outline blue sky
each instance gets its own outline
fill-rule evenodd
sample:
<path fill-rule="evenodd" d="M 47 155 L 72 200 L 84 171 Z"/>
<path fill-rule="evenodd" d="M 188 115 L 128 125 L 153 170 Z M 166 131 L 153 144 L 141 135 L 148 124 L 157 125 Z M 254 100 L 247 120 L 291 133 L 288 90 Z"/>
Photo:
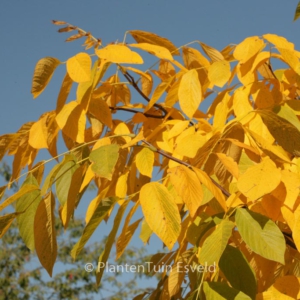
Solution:
<path fill-rule="evenodd" d="M 300 50 L 300 21 L 293 22 L 294 12 L 298 1 L 260 0 L 245 1 L 237 0 L 222 1 L 218 0 L 202 1 L 190 0 L 184 1 L 150 0 L 111 0 L 107 1 L 99 0 L 89 0 L 85 1 L 73 0 L 53 0 L 49 1 L 33 0 L 26 1 L 18 0 L 2 0 L 0 6 L 1 49 L 0 47 L 1 79 L 0 98 L 1 103 L 0 118 L 0 135 L 9 132 L 15 132 L 25 122 L 37 120 L 43 112 L 55 109 L 58 92 L 64 73 L 64 68 L 58 69 L 43 95 L 34 100 L 30 93 L 32 76 L 35 64 L 41 58 L 48 56 L 55 57 L 63 61 L 79 52 L 83 51 L 82 42 L 65 43 L 64 40 L 70 35 L 57 33 L 58 28 L 51 23 L 52 19 L 66 21 L 87 31 L 91 31 L 94 36 L 101 38 L 104 44 L 123 39 L 125 31 L 138 29 L 152 32 L 169 39 L 176 45 L 180 46 L 194 40 L 199 40 L 218 49 L 222 48 L 231 43 L 237 44 L 249 36 L 271 33 L 282 35 L 295 44 L 296 49 Z"/>

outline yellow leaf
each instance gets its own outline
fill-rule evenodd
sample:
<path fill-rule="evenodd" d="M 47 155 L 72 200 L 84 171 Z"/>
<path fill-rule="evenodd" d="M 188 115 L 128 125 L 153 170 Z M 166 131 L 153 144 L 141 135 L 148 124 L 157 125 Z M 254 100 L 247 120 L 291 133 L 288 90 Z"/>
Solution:
<path fill-rule="evenodd" d="M 145 109 L 145 112 L 149 110 L 160 98 L 164 93 L 170 85 L 174 79 L 173 76 L 166 81 L 161 82 L 156 88 L 151 97 L 150 101 Z"/>
<path fill-rule="evenodd" d="M 254 201 L 271 192 L 279 185 L 281 178 L 281 172 L 277 168 L 275 164 L 270 158 L 266 157 L 262 162 L 254 166 L 249 168 L 245 173 L 241 175 L 237 183 L 237 186 L 240 191 L 252 201 Z"/>
<path fill-rule="evenodd" d="M 291 220 L 287 222 L 289 226 L 290 225 L 293 225 L 293 227 L 291 227 L 292 231 L 292 236 L 298 251 L 300 250 L 300 206 L 298 206 L 291 217 L 292 221 Z"/>
<path fill-rule="evenodd" d="M 236 47 L 233 53 L 234 58 L 235 58 L 243 63 L 244 63 L 255 55 L 262 50 L 265 46 L 264 42 L 257 36 L 253 36 L 247 38 L 239 44 Z"/>
<path fill-rule="evenodd" d="M 35 247 L 39 260 L 43 267 L 47 270 L 48 274 L 52 277 L 52 272 L 53 268 L 57 255 L 57 247 L 55 225 L 55 215 L 54 217 L 55 200 L 51 191 L 45 197 L 40 203 L 37 209 L 34 222 L 34 233 Z"/>
<path fill-rule="evenodd" d="M 2 210 L 11 204 L 22 196 L 26 194 L 35 190 L 38 190 L 39 188 L 38 186 L 29 184 L 25 184 L 27 185 L 24 185 L 14 194 L 5 200 L 0 206 L 0 211 Z"/>
<path fill-rule="evenodd" d="M 83 180 L 81 184 L 79 192 L 82 192 L 87 186 L 95 176 L 95 174 L 92 169 L 92 165 L 89 165 L 89 166 L 86 172 Z"/>
<path fill-rule="evenodd" d="M 224 60 L 220 61 L 216 61 L 211 64 L 208 70 L 208 78 L 211 83 L 219 87 L 223 87 L 225 84 L 229 79 L 231 75 L 230 67 L 230 63 L 227 61 Z"/>
<path fill-rule="evenodd" d="M 227 211 L 227 207 L 225 198 L 221 190 L 214 184 L 209 176 L 203 171 L 197 168 L 193 167 L 193 169 L 201 183 L 203 183 L 214 196 L 217 200 L 225 212 Z"/>
<path fill-rule="evenodd" d="M 224 58 L 222 54 L 216 49 L 212 47 L 207 45 L 204 43 L 200 42 L 200 44 L 203 50 L 207 55 L 213 62 L 220 61 L 224 60 Z"/>
<path fill-rule="evenodd" d="M 174 137 L 179 135 L 180 134 L 188 127 L 189 123 L 189 121 L 185 121 L 177 120 L 177 122 L 176 123 L 168 133 L 168 138 L 170 139 Z"/>
<path fill-rule="evenodd" d="M 227 154 L 221 153 L 215 153 L 219 159 L 228 171 L 237 179 L 238 179 L 239 175 L 239 169 L 237 164 L 233 159 L 232 157 L 225 155 Z"/>
<path fill-rule="evenodd" d="M 266 34 L 262 36 L 265 39 L 269 42 L 273 44 L 278 48 L 284 48 L 290 50 L 294 50 L 294 44 L 290 42 L 288 42 L 286 38 L 273 34 Z"/>
<path fill-rule="evenodd" d="M 44 89 L 45 89 L 51 78 L 57 66 L 61 63 L 58 59 L 50 57 L 45 57 L 37 62 L 34 72 L 32 83 L 31 93 L 32 93 L 34 98 L 35 98 L 41 94 Z"/>
<path fill-rule="evenodd" d="M 203 136 L 196 132 L 197 133 L 190 134 L 183 137 L 179 136 L 176 140 L 177 145 L 175 149 L 175 152 L 183 156 L 189 157 L 190 158 L 194 158 L 196 155 L 199 149 L 200 148 L 205 144 L 206 140 L 205 136 Z"/>
<path fill-rule="evenodd" d="M 226 123 L 227 119 L 228 111 L 229 111 L 227 103 L 226 103 L 223 101 L 222 101 L 218 103 L 216 107 L 215 112 L 213 123 L 213 125 L 214 127 L 219 129 L 223 128 Z"/>
<path fill-rule="evenodd" d="M 201 184 L 195 172 L 184 166 L 180 165 L 180 166 L 167 170 L 170 175 L 170 180 L 175 189 L 177 193 L 182 199 L 186 205 L 192 218 L 193 218 L 201 204 L 203 197 L 203 193 Z"/>
<path fill-rule="evenodd" d="M 173 55 L 178 55 L 180 54 L 178 50 L 174 44 L 167 39 L 159 36 L 153 33 L 137 30 L 131 30 L 129 32 L 136 41 L 138 43 L 147 43 L 164 47 L 168 49 L 172 54 Z"/>
<path fill-rule="evenodd" d="M 65 134 L 73 140 L 79 143 L 83 143 L 84 141 L 84 134 L 86 123 L 86 119 L 84 110 L 81 107 L 76 101 L 72 101 L 64 105 L 64 106 L 56 117 L 56 120 L 58 125 L 62 130 Z"/>
<path fill-rule="evenodd" d="M 33 124 L 30 130 L 28 143 L 29 143 L 31 147 L 36 148 L 34 149 L 48 148 L 47 138 L 48 134 L 48 132 L 46 122 L 48 118 L 48 117 L 47 113 L 46 115 L 42 116 L 38 121 Z"/>
<path fill-rule="evenodd" d="M 124 67 L 125 70 L 128 70 L 133 72 L 139 75 L 143 78 L 147 79 L 148 81 L 152 81 L 152 78 L 150 74 L 137 69 L 132 67 L 126 67 L 126 68 Z"/>
<path fill-rule="evenodd" d="M 141 88 L 143 93 L 148 97 L 150 94 L 152 90 L 153 84 L 153 80 L 151 74 L 149 74 L 151 79 L 149 79 L 145 77 L 141 77 Z"/>
<path fill-rule="evenodd" d="M 137 48 L 146 51 L 151 54 L 156 56 L 161 59 L 171 60 L 171 61 L 173 60 L 173 56 L 172 55 L 168 49 L 164 47 L 155 45 L 148 43 L 140 43 L 138 44 L 129 44 L 130 47 Z"/>
<path fill-rule="evenodd" d="M 79 83 L 84 82 L 90 81 L 91 77 L 91 68 L 92 62 L 90 56 L 87 54 L 82 52 L 68 59 L 66 65 L 68 74 L 72 80 Z"/>
<path fill-rule="evenodd" d="M 114 45 L 109 45 L 101 49 L 96 49 L 95 52 L 97 56 L 101 59 L 104 59 L 110 62 L 114 63 L 139 64 L 143 64 L 143 60 L 141 56 L 136 52 L 129 50 L 131 49 L 126 46 L 121 44 L 118 44 Z"/>
<path fill-rule="evenodd" d="M 141 189 L 140 192 L 140 201 L 141 207 L 147 223 L 152 231 L 162 240 L 169 250 L 171 250 L 176 242 L 180 233 L 180 225 L 181 221 L 179 213 L 178 208 L 172 196 L 169 192 L 166 187 L 156 182 L 146 183 Z"/>
<path fill-rule="evenodd" d="M 124 199 L 126 197 L 127 193 L 127 181 L 129 173 L 128 171 L 124 174 L 120 175 L 120 176 L 117 181 L 115 192 L 115 195 L 121 199 Z"/>
<path fill-rule="evenodd" d="M 73 82 L 68 73 L 67 72 L 63 80 L 59 94 L 57 100 L 56 110 L 56 114 L 58 114 L 62 108 L 64 106 L 71 89 Z"/>
<path fill-rule="evenodd" d="M 298 174 L 290 172 L 291 171 L 285 170 L 281 170 L 282 177 L 281 179 L 284 184 L 286 188 L 286 197 L 284 201 L 284 204 L 292 210 L 293 210 L 298 196 L 299 195 L 300 183 L 300 179 Z"/>
<path fill-rule="evenodd" d="M 151 178 L 152 178 L 152 173 L 154 161 L 154 152 L 148 148 L 147 147 L 143 147 L 141 151 L 140 150 L 136 156 L 136 166 L 140 173 Z"/>
<path fill-rule="evenodd" d="M 180 107 L 187 116 L 191 119 L 198 108 L 200 104 L 202 97 L 201 85 L 199 81 L 198 74 L 196 70 L 192 69 L 183 75 L 180 84 L 178 92 L 179 101 Z"/>

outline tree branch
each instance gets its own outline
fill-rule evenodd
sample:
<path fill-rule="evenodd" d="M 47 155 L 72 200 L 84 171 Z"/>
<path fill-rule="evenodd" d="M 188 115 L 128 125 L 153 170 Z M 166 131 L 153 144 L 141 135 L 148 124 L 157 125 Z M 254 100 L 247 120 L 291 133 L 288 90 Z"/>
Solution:
<path fill-rule="evenodd" d="M 148 114 L 146 113 L 140 112 L 136 110 L 126 108 L 118 107 L 114 107 L 110 106 L 108 107 L 112 110 L 121 110 L 133 113 L 140 113 L 147 117 L 151 118 L 162 119 L 166 116 L 163 115 L 160 116 Z"/>

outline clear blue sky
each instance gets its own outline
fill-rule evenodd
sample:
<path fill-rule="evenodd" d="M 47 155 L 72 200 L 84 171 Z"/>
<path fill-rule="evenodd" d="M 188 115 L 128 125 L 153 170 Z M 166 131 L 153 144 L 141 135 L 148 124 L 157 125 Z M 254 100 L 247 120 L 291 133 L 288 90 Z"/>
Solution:
<path fill-rule="evenodd" d="M 125 31 L 137 29 L 153 32 L 169 39 L 176 45 L 180 46 L 194 40 L 199 40 L 218 49 L 222 48 L 231 43 L 238 43 L 249 36 L 273 33 L 283 36 L 295 44 L 296 49 L 300 50 L 300 20 L 293 22 L 294 12 L 298 1 L 260 0 L 245 1 L 237 0 L 212 0 L 208 1 L 190 0 L 183 1 L 175 0 L 118 0 L 88 0 L 84 1 L 74 0 L 27 0 L 2 0 L 0 4 L 0 30 L 1 34 L 0 63 L 1 80 L 0 97 L 1 101 L 0 120 L 0 135 L 9 132 L 15 132 L 25 122 L 37 120 L 43 112 L 55 109 L 57 95 L 64 73 L 63 66 L 54 76 L 51 82 L 43 94 L 34 101 L 30 93 L 32 76 L 35 64 L 41 57 L 52 56 L 64 61 L 71 56 L 83 50 L 81 46 L 82 42 L 64 43 L 69 34 L 57 34 L 58 27 L 52 25 L 51 20 L 63 20 L 91 32 L 95 36 L 101 38 L 104 44 L 123 39 Z"/>

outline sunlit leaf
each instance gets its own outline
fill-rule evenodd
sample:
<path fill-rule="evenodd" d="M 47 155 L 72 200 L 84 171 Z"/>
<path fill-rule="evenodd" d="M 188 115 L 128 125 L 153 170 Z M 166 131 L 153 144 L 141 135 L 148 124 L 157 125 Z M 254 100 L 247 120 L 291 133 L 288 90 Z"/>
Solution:
<path fill-rule="evenodd" d="M 209 68 L 208 73 L 208 78 L 212 84 L 213 84 L 219 87 L 223 87 L 225 84 L 229 79 L 231 75 L 230 66 L 229 62 L 228 62 L 224 60 L 222 61 L 217 61 L 212 63 Z"/>
<path fill-rule="evenodd" d="M 140 43 L 138 44 L 129 44 L 130 47 L 136 48 L 147 51 L 148 52 L 151 54 L 156 56 L 161 59 L 172 60 L 173 60 L 173 58 L 170 52 L 167 48 L 160 46 L 155 45 L 147 43 Z"/>
<path fill-rule="evenodd" d="M 145 185 L 141 188 L 140 195 L 140 201 L 142 209 L 144 215 L 148 225 L 153 231 L 165 244 L 169 249 L 172 249 L 178 238 L 180 231 L 180 224 L 181 222 L 179 212 L 177 207 L 172 196 L 168 191 L 166 187 L 156 182 L 152 182 Z"/>
<path fill-rule="evenodd" d="M 95 52 L 98 57 L 106 60 L 113 63 L 117 63 L 136 64 L 143 64 L 143 60 L 141 56 L 136 52 L 129 50 L 131 49 L 126 46 L 121 44 L 118 44 L 114 45 L 109 45 L 101 49 L 96 49 Z"/>
<path fill-rule="evenodd" d="M 154 160 L 154 152 L 148 148 L 142 148 L 142 150 L 138 152 L 138 153 L 136 156 L 136 165 L 140 173 L 151 178 L 152 177 L 152 173 Z"/>
<path fill-rule="evenodd" d="M 241 208 L 237 208 L 236 216 L 235 217 L 238 230 L 246 244 L 255 252 L 265 258 L 284 264 L 284 255 L 286 248 L 285 240 L 282 233 L 276 224 L 268 218 L 260 214 Z"/>
<path fill-rule="evenodd" d="M 198 74 L 196 70 L 191 70 L 182 76 L 178 92 L 179 103 L 181 108 L 186 115 L 191 119 L 198 108 L 202 99 L 202 96 L 201 85 L 198 78 Z"/>
<path fill-rule="evenodd" d="M 79 83 L 82 82 L 86 82 L 90 80 L 91 76 L 91 68 L 92 62 L 90 56 L 86 53 L 82 52 L 68 59 L 67 62 L 66 67 L 67 65 L 67 71 L 69 75 L 72 80 Z"/>

